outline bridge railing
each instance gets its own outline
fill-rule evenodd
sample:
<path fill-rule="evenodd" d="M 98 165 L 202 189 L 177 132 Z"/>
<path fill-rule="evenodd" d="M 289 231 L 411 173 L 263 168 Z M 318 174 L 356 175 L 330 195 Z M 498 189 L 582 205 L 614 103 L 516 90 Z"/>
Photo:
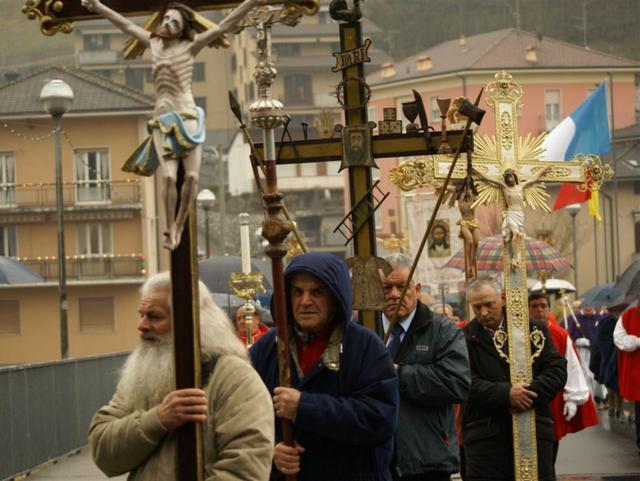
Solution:
<path fill-rule="evenodd" d="M 121 367 L 128 353 L 114 353 L 106 355 L 52 362 L 0 367 L 0 481 L 9 478 L 86 445 L 89 422 L 97 409 L 108 402 L 114 392 Z"/>

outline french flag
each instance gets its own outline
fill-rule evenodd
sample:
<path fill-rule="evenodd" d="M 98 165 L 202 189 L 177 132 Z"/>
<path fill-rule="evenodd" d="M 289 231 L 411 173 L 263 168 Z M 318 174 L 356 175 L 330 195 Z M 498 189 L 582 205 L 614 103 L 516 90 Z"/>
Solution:
<path fill-rule="evenodd" d="M 545 160 L 572 160 L 576 154 L 589 154 L 600 155 L 609 153 L 611 149 L 610 129 L 608 120 L 607 97 L 607 83 L 603 82 L 571 115 L 567 117 L 548 134 L 543 145 L 546 149 Z M 553 206 L 553 212 L 568 205 L 587 201 L 592 197 L 590 192 L 580 192 L 575 184 L 563 183 Z"/>

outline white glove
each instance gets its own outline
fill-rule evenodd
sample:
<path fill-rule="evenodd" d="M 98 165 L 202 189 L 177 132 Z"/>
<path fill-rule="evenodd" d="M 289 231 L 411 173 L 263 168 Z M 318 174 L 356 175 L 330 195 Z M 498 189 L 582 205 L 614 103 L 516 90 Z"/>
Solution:
<path fill-rule="evenodd" d="M 566 420 L 569 421 L 574 417 L 577 411 L 577 407 L 576 403 L 570 401 L 566 401 L 564 405 L 563 414 L 564 415 Z"/>
<path fill-rule="evenodd" d="M 579 347 L 589 347 L 590 345 L 590 343 L 588 339 L 583 337 L 576 340 L 575 341 L 575 345 Z"/>

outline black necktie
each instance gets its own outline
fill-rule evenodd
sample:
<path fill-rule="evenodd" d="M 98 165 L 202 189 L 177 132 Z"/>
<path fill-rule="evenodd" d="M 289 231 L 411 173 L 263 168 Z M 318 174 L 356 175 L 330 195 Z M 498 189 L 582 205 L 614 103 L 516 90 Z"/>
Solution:
<path fill-rule="evenodd" d="M 396 323 L 393 327 L 391 340 L 387 347 L 393 359 L 395 360 L 399 350 L 401 342 L 401 336 L 404 332 L 404 328 L 400 323 Z"/>

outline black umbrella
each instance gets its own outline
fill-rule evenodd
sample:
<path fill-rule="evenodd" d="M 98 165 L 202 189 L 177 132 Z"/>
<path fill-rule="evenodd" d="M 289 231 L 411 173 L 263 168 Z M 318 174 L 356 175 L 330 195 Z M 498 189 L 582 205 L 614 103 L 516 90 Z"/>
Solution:
<path fill-rule="evenodd" d="M 0 284 L 23 284 L 44 282 L 44 279 L 38 274 L 34 272 L 24 264 L 10 257 L 0 256 Z"/>
<path fill-rule="evenodd" d="M 242 272 L 242 264 L 240 256 L 217 256 L 199 261 L 199 274 L 200 278 L 212 293 L 218 293 L 225 294 L 231 292 L 228 286 L 228 282 L 232 272 Z M 252 272 L 262 272 L 265 277 L 263 285 L 269 294 L 272 290 L 271 273 L 269 268 L 269 263 L 263 262 L 256 259 L 251 259 L 251 268 Z"/>
<path fill-rule="evenodd" d="M 589 289 L 582 297 L 581 306 L 590 307 L 597 307 L 602 306 L 611 307 L 620 304 L 624 301 L 625 295 L 623 290 L 615 287 L 614 283 L 608 283 Z"/>
<path fill-rule="evenodd" d="M 626 297 L 628 298 L 637 296 L 640 292 L 640 258 L 631 263 L 631 265 L 624 271 L 615 284 L 615 287 L 623 291 Z"/>

